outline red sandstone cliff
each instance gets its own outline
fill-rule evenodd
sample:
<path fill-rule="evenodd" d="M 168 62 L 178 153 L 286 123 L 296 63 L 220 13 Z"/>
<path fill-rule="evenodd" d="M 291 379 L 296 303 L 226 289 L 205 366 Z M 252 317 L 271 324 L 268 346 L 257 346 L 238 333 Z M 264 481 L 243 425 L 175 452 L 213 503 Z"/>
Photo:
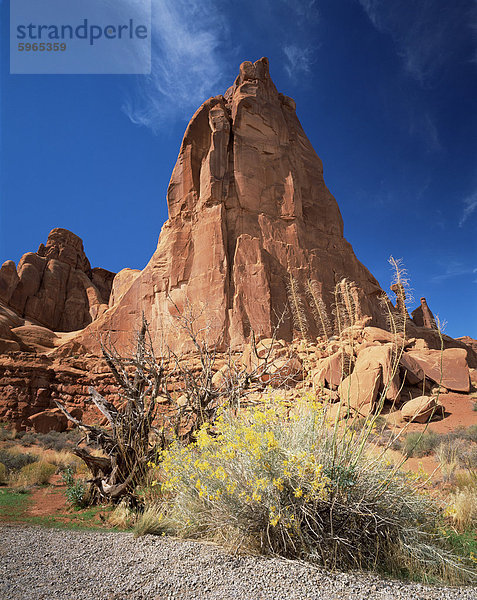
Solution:
<path fill-rule="evenodd" d="M 169 186 L 167 197 L 169 218 L 162 229 L 156 250 L 149 263 L 117 304 L 83 332 L 81 342 L 93 348 L 99 331 L 111 331 L 120 342 L 126 342 L 144 310 L 158 344 L 164 330 L 169 344 L 177 347 L 188 341 L 174 327 L 174 308 L 170 298 L 181 310 L 188 301 L 197 307 L 202 304 L 205 308 L 204 317 L 212 326 L 211 337 L 236 346 L 244 342 L 252 331 L 263 336 L 270 336 L 287 302 L 286 286 L 291 273 L 303 291 L 306 280 L 316 281 L 319 294 L 331 313 L 335 283 L 344 277 L 356 283 L 356 317 L 371 316 L 376 325 L 384 325 L 378 297 L 383 293 L 377 281 L 356 258 L 350 245 L 343 236 L 343 222 L 337 203 L 324 183 L 322 163 L 305 134 L 296 115 L 294 100 L 278 93 L 269 75 L 268 60 L 263 58 L 254 63 L 244 62 L 235 83 L 223 95 L 209 99 L 197 110 L 187 128 Z M 292 320 L 288 318 L 278 332 L 279 337 L 289 340 L 293 337 Z M 304 293 L 302 299 L 305 312 L 310 314 Z M 310 318 L 312 336 L 314 319 Z"/>

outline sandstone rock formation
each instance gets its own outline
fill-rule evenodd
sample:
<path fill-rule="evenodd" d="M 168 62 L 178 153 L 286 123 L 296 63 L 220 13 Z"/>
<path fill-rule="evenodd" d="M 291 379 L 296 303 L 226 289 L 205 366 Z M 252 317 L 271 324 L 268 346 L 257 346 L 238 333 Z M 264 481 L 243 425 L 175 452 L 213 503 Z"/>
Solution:
<path fill-rule="evenodd" d="M 112 331 L 120 344 L 129 340 L 143 311 L 151 324 L 155 341 L 158 346 L 164 330 L 169 344 L 179 349 L 188 341 L 174 321 L 175 305 L 182 311 L 189 303 L 197 310 L 203 304 L 203 323 L 210 322 L 211 338 L 236 347 L 244 343 L 253 331 L 261 337 L 270 337 L 281 313 L 288 304 L 286 289 L 290 276 L 297 282 L 311 337 L 316 336 L 317 329 L 305 291 L 306 283 L 311 280 L 330 316 L 335 284 L 345 277 L 357 284 L 353 289 L 353 309 L 356 321 L 368 315 L 376 325 L 385 325 L 378 297 L 383 293 L 377 281 L 356 258 L 350 245 L 343 236 L 343 224 L 338 205 L 324 183 L 322 164 L 305 134 L 296 115 L 294 100 L 278 93 L 270 77 L 267 58 L 263 58 L 254 63 L 244 62 L 235 83 L 221 96 L 210 98 L 197 110 L 187 128 L 169 186 L 167 197 L 169 217 L 161 232 L 156 252 L 116 305 L 85 331 L 80 341 L 92 349 L 97 331 Z M 294 335 L 292 319 L 289 314 L 278 330 L 278 337 L 290 341 Z"/>
<path fill-rule="evenodd" d="M 123 269 L 117 274 L 99 268 L 91 269 L 80 238 L 65 229 L 54 229 L 37 252 L 24 255 L 17 266 L 9 260 L 0 268 L 0 417 L 23 429 L 31 426 L 39 431 L 67 426 L 56 410 L 55 398 L 89 421 L 88 388 L 90 384 L 112 402 L 117 398 L 117 387 L 106 365 L 98 359 L 100 335 L 108 334 L 121 352 L 130 345 L 144 312 L 159 354 L 164 342 L 180 354 L 191 349 L 190 338 L 177 321 L 177 311 L 192 318 L 196 330 L 204 327 L 210 343 L 239 351 L 241 367 L 268 386 L 312 385 L 319 398 L 342 402 L 335 412 L 367 415 L 383 404 L 392 409 L 406 401 L 402 415 L 411 420 L 426 420 L 436 405 L 434 386 L 465 393 L 470 391 L 470 374 L 477 383 L 477 341 L 467 338 L 456 340 L 439 333 L 425 299 L 409 318 L 403 284 L 393 284 L 397 305 L 384 301 L 388 315 L 397 316 L 400 332 L 388 330 L 380 284 L 358 260 L 343 235 L 343 222 L 336 202 L 324 183 L 322 165 L 296 117 L 294 100 L 278 93 L 270 77 L 267 58 L 243 63 L 236 81 L 224 95 L 208 99 L 193 116 L 184 136 L 167 194 L 169 217 L 160 234 L 157 248 L 145 270 Z M 227 373 L 229 355 L 218 361 L 214 385 L 220 385 Z M 254 332 L 258 344 L 250 343 Z"/>
<path fill-rule="evenodd" d="M 429 329 L 437 329 L 437 326 L 434 315 L 428 307 L 426 299 L 423 296 L 420 300 L 420 306 L 415 309 L 412 313 L 412 319 L 417 326 L 421 327 L 425 327 Z"/>
<path fill-rule="evenodd" d="M 11 261 L 5 262 L 0 270 L 0 302 L 15 312 L 17 316 L 30 320 L 35 324 L 43 326 L 54 331 L 75 331 L 83 328 L 104 312 L 107 308 L 114 273 L 101 269 L 91 269 L 90 264 L 84 252 L 82 240 L 68 230 L 57 228 L 50 232 L 46 245 L 41 244 L 37 253 L 26 253 L 19 262 L 18 267 Z"/>

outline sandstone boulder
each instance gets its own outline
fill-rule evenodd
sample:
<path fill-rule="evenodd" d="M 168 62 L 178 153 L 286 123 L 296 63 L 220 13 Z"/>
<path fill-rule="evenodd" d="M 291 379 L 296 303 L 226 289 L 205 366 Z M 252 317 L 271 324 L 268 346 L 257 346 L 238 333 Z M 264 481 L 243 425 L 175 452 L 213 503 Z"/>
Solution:
<path fill-rule="evenodd" d="M 365 416 L 367 416 L 373 412 L 375 408 L 379 390 L 382 380 L 382 368 L 380 364 L 376 364 L 371 368 L 361 369 L 357 364 L 352 374 L 343 380 L 343 382 L 339 385 L 338 390 L 342 405 L 356 411 Z"/>
<path fill-rule="evenodd" d="M 381 388 L 386 399 L 393 401 L 397 399 L 400 388 L 400 384 L 398 364 L 399 356 L 398 351 L 393 344 L 382 344 L 384 345 L 375 346 L 359 349 L 355 368 L 358 372 L 363 373 L 367 370 L 374 371 L 379 364 L 382 373 Z"/>
<path fill-rule="evenodd" d="M 363 328 L 363 336 L 365 341 L 376 344 L 380 344 L 395 343 L 402 344 L 403 338 L 402 333 L 395 334 L 383 329 L 377 327 L 370 326 Z"/>
<path fill-rule="evenodd" d="M 414 385 L 418 384 L 423 381 L 425 376 L 424 371 L 421 367 L 418 361 L 415 360 L 409 353 L 403 352 L 400 358 L 400 365 L 403 378 L 404 382 L 410 385 Z"/>
<path fill-rule="evenodd" d="M 20 343 L 14 340 L 10 339 L 4 339 L 0 338 L 0 354 L 1 354 L 20 351 Z"/>
<path fill-rule="evenodd" d="M 316 388 L 327 386 L 331 389 L 335 390 L 350 372 L 352 367 L 353 358 L 350 354 L 341 349 L 328 357 L 320 360 L 317 368 L 314 369 L 312 373 L 312 379 Z"/>
<path fill-rule="evenodd" d="M 68 424 L 67 419 L 59 409 L 54 409 L 50 410 L 47 410 L 30 416 L 29 419 L 36 433 L 47 433 L 50 431 L 62 432 L 67 430 Z"/>
<path fill-rule="evenodd" d="M 477 340 L 472 338 L 468 336 L 463 336 L 455 339 L 469 347 L 473 350 L 473 352 L 477 353 Z"/>
<path fill-rule="evenodd" d="M 13 334 L 14 333 L 16 337 L 20 339 L 23 345 L 30 351 L 42 351 L 46 349 L 50 349 L 55 347 L 59 341 L 58 336 L 52 331 L 44 327 L 33 325 L 25 325 L 11 329 Z"/>
<path fill-rule="evenodd" d="M 289 358 L 280 358 L 275 360 L 268 366 L 266 371 L 260 375 L 260 379 L 262 382 L 275 388 L 290 386 L 294 385 L 303 378 L 303 365 L 298 357 L 293 357 Z"/>
<path fill-rule="evenodd" d="M 404 421 L 410 421 L 420 423 L 425 423 L 431 418 L 443 417 L 445 408 L 442 405 L 438 404 L 435 398 L 427 396 L 420 396 L 405 403 L 401 408 L 401 415 Z"/>
<path fill-rule="evenodd" d="M 469 368 L 467 362 L 467 354 L 466 350 L 459 348 L 449 348 L 441 352 L 438 350 L 431 350 L 409 351 L 408 354 L 422 369 L 426 377 L 452 391 L 469 392 L 470 388 Z"/>

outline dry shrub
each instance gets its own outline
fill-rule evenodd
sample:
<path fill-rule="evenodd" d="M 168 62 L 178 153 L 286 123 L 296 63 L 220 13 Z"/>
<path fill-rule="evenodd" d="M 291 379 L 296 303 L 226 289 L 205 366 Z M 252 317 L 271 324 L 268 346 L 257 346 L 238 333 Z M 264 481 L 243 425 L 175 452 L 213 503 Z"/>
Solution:
<path fill-rule="evenodd" d="M 181 536 L 206 538 L 246 550 L 308 560 L 332 568 L 355 568 L 376 569 L 395 574 L 405 573 L 426 579 L 437 577 L 457 580 L 466 576 L 440 543 L 446 543 L 436 537 L 438 512 L 432 500 L 417 491 L 414 478 L 385 463 L 379 455 L 368 452 L 366 442 L 374 428 L 373 417 L 358 431 L 348 428 L 333 427 L 320 405 L 304 400 L 291 410 L 285 403 L 263 405 L 240 413 L 224 412 L 212 427 L 206 425 L 198 432 L 196 442 L 185 447 L 177 443 L 163 453 L 160 478 L 156 487 L 160 489 L 163 510 L 155 503 L 136 529 L 138 533 L 155 529 Z"/>
<path fill-rule="evenodd" d="M 2 463 L 0 461 L 0 485 L 5 485 L 3 484 L 7 483 L 8 477 L 7 470 L 6 466 Z"/>
<path fill-rule="evenodd" d="M 131 528 L 134 524 L 136 520 L 137 516 L 135 512 L 131 510 L 131 509 L 127 502 L 123 500 L 118 504 L 109 516 L 108 520 L 110 524 L 121 529 L 127 529 Z"/>
<path fill-rule="evenodd" d="M 6 449 L 0 449 L 0 462 L 4 464 L 8 472 L 14 472 L 19 470 L 26 465 L 33 463 L 39 460 L 36 455 L 30 453 L 26 453 L 15 447 L 13 447 Z"/>
<path fill-rule="evenodd" d="M 24 466 L 20 470 L 14 477 L 15 486 L 25 487 L 30 486 L 47 484 L 52 476 L 56 471 L 56 466 L 50 463 L 39 461 Z"/>

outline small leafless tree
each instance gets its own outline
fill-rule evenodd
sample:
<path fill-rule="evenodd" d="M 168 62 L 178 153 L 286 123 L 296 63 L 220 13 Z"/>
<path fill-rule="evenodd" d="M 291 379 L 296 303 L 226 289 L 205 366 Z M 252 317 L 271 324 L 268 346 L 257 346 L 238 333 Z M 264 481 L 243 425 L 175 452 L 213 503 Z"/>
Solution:
<path fill-rule="evenodd" d="M 225 402 L 234 408 L 239 408 L 240 400 L 249 394 L 264 387 L 263 376 L 273 362 L 275 346 L 275 334 L 265 349 L 259 350 L 253 334 L 251 344 L 255 367 L 248 369 L 242 364 L 240 355 L 235 356 L 229 351 L 218 380 L 213 380 L 217 372 L 218 345 L 208 342 L 208 325 L 200 325 L 201 317 L 188 306 L 181 312 L 173 302 L 177 313 L 175 318 L 179 327 L 185 331 L 195 351 L 187 356 L 166 347 L 160 357 L 156 357 L 147 321 L 143 315 L 141 328 L 137 335 L 135 353 L 129 357 L 120 356 L 113 344 L 101 343 L 103 357 L 120 389 L 117 403 L 113 404 L 98 393 L 93 387 L 89 388 L 91 400 L 107 421 L 107 428 L 87 424 L 77 419 L 57 400 L 56 403 L 65 416 L 85 433 L 86 447 L 78 445 L 73 452 L 87 464 L 92 475 L 86 501 L 90 504 L 106 501 L 116 502 L 125 497 L 133 504 L 137 503 L 136 488 L 145 482 L 149 462 L 156 460 L 158 452 L 166 447 L 174 437 L 185 443 L 192 441 L 195 432 L 206 422 L 213 423 L 219 406 Z M 165 403 L 170 409 L 177 406 L 171 390 L 174 386 L 185 398 L 167 420 L 162 416 L 161 430 L 154 425 L 159 403 Z M 102 450 L 102 456 L 93 455 L 88 446 L 94 446 Z M 280 317 L 280 325 L 286 313 Z"/>
<path fill-rule="evenodd" d="M 85 447 L 76 446 L 74 453 L 85 462 L 92 474 L 87 501 L 91 504 L 107 499 L 115 501 L 125 496 L 134 499 L 134 489 L 144 481 L 148 462 L 153 459 L 157 452 L 157 445 L 165 446 L 164 435 L 153 427 L 153 422 L 156 416 L 158 400 L 161 396 L 169 397 L 167 371 L 163 357 L 158 360 L 155 356 L 147 322 L 143 316 L 141 328 L 137 335 L 135 355 L 127 358 L 121 357 L 112 345 L 108 347 L 101 343 L 103 356 L 120 389 L 117 407 L 103 397 L 92 387 L 89 388 L 91 400 L 106 419 L 108 424 L 107 429 L 83 423 L 72 416 L 60 402 L 56 401 L 57 405 L 67 418 L 80 428 L 86 435 L 87 445 L 99 447 L 106 456 L 95 456 Z M 152 432 L 156 434 L 156 443 L 151 445 L 150 440 Z"/>

